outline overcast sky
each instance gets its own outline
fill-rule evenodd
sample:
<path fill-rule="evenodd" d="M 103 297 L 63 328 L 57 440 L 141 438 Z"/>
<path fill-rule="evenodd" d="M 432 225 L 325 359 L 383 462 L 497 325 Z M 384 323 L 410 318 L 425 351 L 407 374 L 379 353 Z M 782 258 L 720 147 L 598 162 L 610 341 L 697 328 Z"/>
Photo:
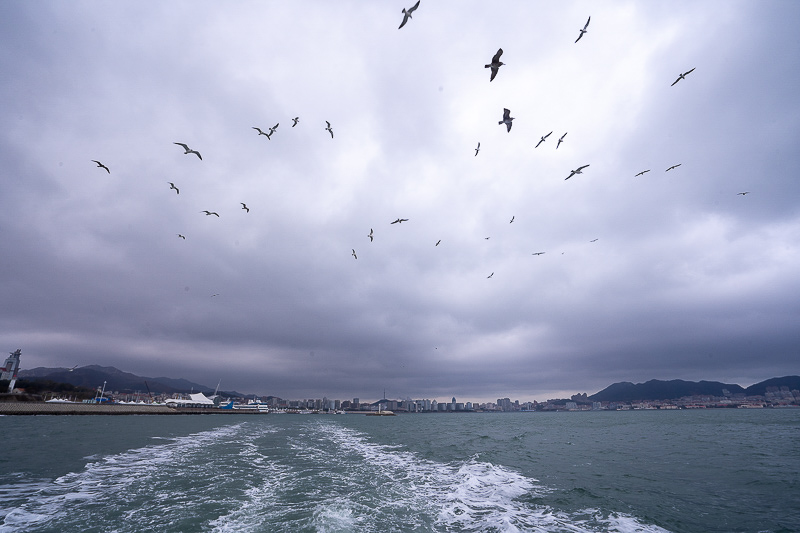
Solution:
<path fill-rule="evenodd" d="M 421 398 L 467 401 L 544 399 L 598 391 L 614 382 L 656 379 L 715 380 L 747 386 L 767 378 L 800 373 L 800 3 L 791 1 L 578 1 L 572 2 L 424 0 L 401 30 L 405 1 L 73 2 L 0 1 L 0 350 L 22 349 L 22 368 L 108 365 L 145 376 L 181 377 L 227 390 L 301 398 Z M 485 66 L 500 47 L 504 64 L 492 82 Z M 499 123 L 506 107 L 515 119 L 511 131 Z M 184 154 L 183 142 L 203 155 Z M 588 32 L 575 42 L 590 15 Z"/>

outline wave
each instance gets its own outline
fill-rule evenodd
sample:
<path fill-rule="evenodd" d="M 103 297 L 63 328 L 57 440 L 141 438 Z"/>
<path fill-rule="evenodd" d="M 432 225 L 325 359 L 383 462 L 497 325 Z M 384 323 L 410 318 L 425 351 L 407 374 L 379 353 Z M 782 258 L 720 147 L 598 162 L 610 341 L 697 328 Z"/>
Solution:
<path fill-rule="evenodd" d="M 161 532 L 212 531 L 216 533 L 317 531 L 324 532 L 446 531 L 451 532 L 597 532 L 602 531 L 662 533 L 666 530 L 642 523 L 632 516 L 593 509 L 565 512 L 540 503 L 553 490 L 514 470 L 473 457 L 446 463 L 423 458 L 401 446 L 374 443 L 369 436 L 331 419 L 275 422 L 268 418 L 258 419 L 178 438 L 172 438 L 118 454 L 93 458 L 83 469 L 52 480 L 21 481 L 0 488 L 0 507 L 9 510 L 0 516 L 0 532 L 67 531 Z"/>

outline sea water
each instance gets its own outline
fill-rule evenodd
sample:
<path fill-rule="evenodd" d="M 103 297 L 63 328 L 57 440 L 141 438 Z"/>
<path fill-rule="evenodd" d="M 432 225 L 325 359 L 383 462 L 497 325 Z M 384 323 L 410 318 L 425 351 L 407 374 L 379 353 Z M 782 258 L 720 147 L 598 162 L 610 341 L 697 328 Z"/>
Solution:
<path fill-rule="evenodd" d="M 800 409 L 716 410 L 532 413 L 416 414 L 382 417 L 352 415 L 60 416 L 0 416 L 0 532 L 406 532 L 781 532 L 800 531 Z"/>

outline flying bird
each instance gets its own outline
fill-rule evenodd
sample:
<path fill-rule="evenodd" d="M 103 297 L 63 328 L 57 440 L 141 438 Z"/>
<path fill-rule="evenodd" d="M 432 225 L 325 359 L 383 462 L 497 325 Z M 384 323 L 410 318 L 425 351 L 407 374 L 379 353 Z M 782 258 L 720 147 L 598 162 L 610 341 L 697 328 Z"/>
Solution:
<path fill-rule="evenodd" d="M 650 169 L 639 172 L 634 176 L 636 177 L 640 176 L 650 171 Z"/>
<path fill-rule="evenodd" d="M 401 29 L 407 22 L 411 17 L 412 19 L 412 12 L 416 10 L 419 7 L 420 1 L 418 0 L 415 5 L 408 9 L 403 8 L 402 12 L 404 15 L 403 21 L 402 22 L 398 29 Z"/>
<path fill-rule="evenodd" d="M 242 206 L 242 210 L 246 210 L 247 213 L 249 213 L 250 209 L 247 207 L 245 203 L 241 202 L 240 203 Z"/>
<path fill-rule="evenodd" d="M 370 232 L 368 235 L 368 237 L 372 243 L 373 241 L 373 230 L 371 227 Z"/>
<path fill-rule="evenodd" d="M 567 180 L 571 178 L 571 177 L 577 174 L 582 174 L 582 170 L 590 165 L 587 164 L 579 167 L 576 169 L 571 171 L 571 174 L 566 178 L 564 179 Z"/>
<path fill-rule="evenodd" d="M 176 190 L 176 194 L 179 194 L 179 189 L 175 186 L 173 182 L 169 182 L 170 186 L 170 190 L 172 190 L 172 189 Z"/>
<path fill-rule="evenodd" d="M 177 234 L 178 237 L 184 240 L 186 239 L 184 235 L 180 234 Z"/>
<path fill-rule="evenodd" d="M 673 86 L 679 82 L 680 80 L 685 79 L 685 76 L 691 73 L 696 68 L 692 68 L 692 69 L 684 73 L 678 75 L 680 76 L 670 85 Z"/>
<path fill-rule="evenodd" d="M 515 216 L 512 216 L 511 221 L 510 219 L 509 223 L 513 223 L 515 218 Z"/>
<path fill-rule="evenodd" d="M 510 130 L 512 126 L 512 122 L 514 119 L 514 117 L 510 117 L 510 110 L 506 108 L 504 108 L 503 120 L 499 121 L 498 124 L 505 124 L 507 127 L 507 132 L 510 132 Z"/>
<path fill-rule="evenodd" d="M 220 293 L 216 293 L 211 295 L 212 298 L 220 295 L 218 294 Z"/>
<path fill-rule="evenodd" d="M 598 239 L 596 238 L 590 241 L 588 242 L 592 243 L 598 241 Z"/>
<path fill-rule="evenodd" d="M 174 144 L 178 145 L 184 148 L 185 151 L 184 154 L 188 154 L 192 153 L 197 155 L 199 159 L 203 160 L 202 159 L 202 157 L 200 153 L 196 151 L 189 148 L 186 144 L 182 143 L 175 142 Z"/>
<path fill-rule="evenodd" d="M 331 135 L 332 139 L 334 138 L 334 134 L 331 127 L 330 122 L 326 120 L 327 127 L 325 128 Z"/>
<path fill-rule="evenodd" d="M 488 277 L 487 275 L 487 279 L 489 279 L 493 277 L 494 273 L 493 271 Z"/>
<path fill-rule="evenodd" d="M 545 252 L 536 252 L 532 254 L 532 255 L 536 256 L 545 254 Z"/>
<path fill-rule="evenodd" d="M 546 135 L 541 137 L 540 140 L 535 147 L 536 148 L 538 148 L 539 145 L 545 141 L 547 137 L 549 137 L 552 133 L 552 131 Z"/>
<path fill-rule="evenodd" d="M 441 243 L 441 239 L 439 239 L 435 245 L 436 246 L 437 246 Z"/>
<path fill-rule="evenodd" d="M 479 142 L 475 150 L 475 156 L 477 156 L 480 150 L 480 142 Z"/>
<path fill-rule="evenodd" d="M 578 37 L 575 42 L 576 43 L 578 42 L 587 31 L 588 26 L 591 19 L 591 17 L 589 17 L 583 29 L 579 29 L 580 33 Z"/>
<path fill-rule="evenodd" d="M 401 223 L 409 220 L 407 219 L 399 218 L 389 224 L 392 224 Z"/>
<path fill-rule="evenodd" d="M 207 210 L 204 210 L 200 212 L 202 212 L 206 214 L 207 216 L 212 215 L 214 215 L 218 217 L 219 219 L 219 214 L 215 212 L 211 212 Z"/>
<path fill-rule="evenodd" d="M 494 79 L 498 72 L 500 66 L 505 64 L 499 60 L 504 51 L 500 48 L 492 58 L 491 63 L 484 66 L 491 69 L 490 82 Z"/>
<path fill-rule="evenodd" d="M 352 254 L 351 254 L 356 260 L 357 258 L 357 257 L 356 253 L 354 249 L 352 249 Z"/>
<path fill-rule="evenodd" d="M 102 168 L 105 169 L 110 175 L 110 171 L 109 168 L 102 163 L 98 161 L 94 160 L 91 161 L 96 163 L 98 168 Z"/>
<path fill-rule="evenodd" d="M 258 131 L 258 135 L 263 135 L 268 137 L 268 140 L 270 135 L 261 130 L 260 128 L 256 127 L 252 127 L 252 129 L 254 129 Z"/>
<path fill-rule="evenodd" d="M 556 149 L 557 148 L 558 150 L 558 148 L 563 141 L 565 136 L 566 136 L 568 132 L 567 132 L 559 138 Z"/>
<path fill-rule="evenodd" d="M 299 121 L 299 117 L 296 117 L 291 120 L 293 120 L 293 124 L 292 127 L 295 127 Z"/>
<path fill-rule="evenodd" d="M 748 192 L 750 191 L 744 191 L 746 192 L 741 192 L 737 193 L 737 195 L 741 195 L 744 196 L 750 193 Z"/>
<path fill-rule="evenodd" d="M 667 172 L 680 166 L 682 165 L 680 164 L 675 164 L 677 165 L 673 165 L 667 169 L 666 170 L 665 172 Z"/>
<path fill-rule="evenodd" d="M 269 128 L 269 133 L 268 137 L 272 135 L 277 129 L 279 125 L 279 123 L 278 123 L 273 127 Z"/>

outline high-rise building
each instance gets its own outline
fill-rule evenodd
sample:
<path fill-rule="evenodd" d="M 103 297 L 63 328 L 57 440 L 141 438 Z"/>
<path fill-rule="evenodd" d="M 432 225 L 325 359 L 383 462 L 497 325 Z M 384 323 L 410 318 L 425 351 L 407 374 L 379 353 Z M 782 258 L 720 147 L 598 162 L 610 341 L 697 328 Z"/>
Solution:
<path fill-rule="evenodd" d="M 17 349 L 16 351 L 10 352 L 10 356 L 6 359 L 0 379 L 10 381 L 9 385 L 8 392 L 12 392 L 16 381 L 20 363 L 21 350 Z"/>

